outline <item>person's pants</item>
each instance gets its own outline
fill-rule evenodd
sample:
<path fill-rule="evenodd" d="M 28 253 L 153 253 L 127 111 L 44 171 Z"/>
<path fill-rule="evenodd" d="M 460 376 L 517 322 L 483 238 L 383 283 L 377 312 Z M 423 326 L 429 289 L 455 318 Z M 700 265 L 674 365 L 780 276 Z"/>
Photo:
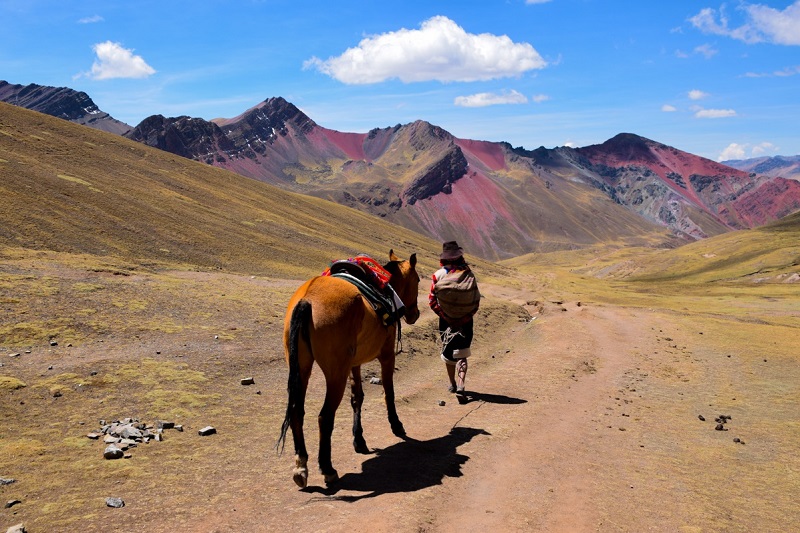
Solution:
<path fill-rule="evenodd" d="M 445 363 L 454 365 L 458 359 L 463 359 L 470 356 L 470 348 L 473 337 L 473 320 L 471 319 L 466 323 L 456 329 L 451 327 L 441 316 L 439 319 L 439 328 L 440 336 L 446 336 L 450 337 L 448 343 L 444 345 L 441 356 Z M 447 335 L 448 328 L 450 328 L 450 335 Z"/>

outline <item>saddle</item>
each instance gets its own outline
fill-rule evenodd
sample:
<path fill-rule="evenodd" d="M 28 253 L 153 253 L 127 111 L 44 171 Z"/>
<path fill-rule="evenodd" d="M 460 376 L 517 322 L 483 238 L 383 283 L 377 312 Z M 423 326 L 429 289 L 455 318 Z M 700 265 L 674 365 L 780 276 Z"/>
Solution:
<path fill-rule="evenodd" d="M 390 273 L 370 258 L 365 256 L 358 256 L 345 260 L 332 261 L 331 266 L 321 275 L 336 277 L 347 281 L 356 286 L 362 295 L 370 304 L 381 319 L 384 326 L 390 326 L 396 322 L 403 316 L 405 309 L 400 300 L 388 282 L 391 277 Z"/>

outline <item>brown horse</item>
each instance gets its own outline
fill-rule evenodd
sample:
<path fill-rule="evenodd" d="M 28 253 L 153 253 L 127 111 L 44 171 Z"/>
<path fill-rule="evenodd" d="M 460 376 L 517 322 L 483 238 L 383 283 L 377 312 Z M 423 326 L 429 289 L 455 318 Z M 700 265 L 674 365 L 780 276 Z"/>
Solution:
<path fill-rule="evenodd" d="M 381 376 L 390 426 L 395 436 L 404 437 L 406 432 L 396 413 L 393 378 L 398 322 L 387 327 L 354 285 L 342 279 L 328 276 L 317 276 L 304 283 L 290 299 L 284 324 L 284 344 L 286 357 L 289 367 L 287 409 L 277 446 L 282 449 L 287 430 L 291 427 L 295 449 L 295 468 L 292 476 L 298 486 L 306 488 L 308 475 L 307 462 L 308 458 L 303 431 L 304 405 L 309 380 L 314 361 L 322 369 L 326 382 L 326 393 L 324 403 L 318 417 L 320 437 L 318 463 L 327 486 L 338 480 L 338 474 L 331 464 L 331 439 L 336 411 L 343 397 L 349 375 L 351 379 L 351 404 L 354 412 L 353 433 L 355 450 L 359 453 L 368 453 L 361 423 L 361 408 L 364 396 L 361 379 L 361 365 L 377 358 L 381 365 Z M 420 278 L 415 268 L 416 254 L 402 262 L 390 249 L 389 256 L 390 262 L 384 267 L 391 275 L 389 282 L 405 306 L 404 320 L 412 325 L 419 317 L 417 298 Z"/>

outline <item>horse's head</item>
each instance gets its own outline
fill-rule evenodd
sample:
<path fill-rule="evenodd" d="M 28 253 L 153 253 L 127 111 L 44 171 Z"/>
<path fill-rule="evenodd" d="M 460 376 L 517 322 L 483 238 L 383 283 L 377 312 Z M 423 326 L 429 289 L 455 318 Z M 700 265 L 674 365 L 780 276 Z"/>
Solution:
<path fill-rule="evenodd" d="M 400 260 L 391 249 L 389 255 L 390 262 L 385 267 L 391 274 L 390 284 L 402 301 L 406 309 L 404 317 L 405 321 L 409 324 L 415 323 L 420 316 L 420 312 L 417 304 L 418 290 L 420 278 L 415 268 L 416 264 L 416 254 L 412 254 L 408 260 Z"/>

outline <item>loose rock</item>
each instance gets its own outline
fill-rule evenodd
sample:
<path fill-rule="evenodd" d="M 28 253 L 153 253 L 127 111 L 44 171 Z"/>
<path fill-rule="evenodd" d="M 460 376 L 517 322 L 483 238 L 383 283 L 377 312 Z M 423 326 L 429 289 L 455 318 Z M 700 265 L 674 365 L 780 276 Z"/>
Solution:
<path fill-rule="evenodd" d="M 255 382 L 253 377 L 247 377 L 249 378 L 245 378 L 241 379 L 241 385 L 253 385 Z"/>
<path fill-rule="evenodd" d="M 16 482 L 16 480 L 12 478 L 0 478 L 0 486 L 3 486 L 11 484 L 15 482 Z"/>
<path fill-rule="evenodd" d="M 7 529 L 6 533 L 26 533 L 26 530 L 23 523 L 19 523 L 19 524 L 12 526 L 11 527 Z"/>
<path fill-rule="evenodd" d="M 18 504 L 19 504 L 23 503 L 19 500 L 17 499 L 11 499 L 13 500 L 9 500 L 5 505 L 6 510 L 7 509 L 12 507 Z"/>
<path fill-rule="evenodd" d="M 104 454 L 103 454 L 105 458 L 110 460 L 112 459 L 116 459 L 123 458 L 124 454 L 123 450 L 116 446 L 112 444 L 105 448 Z"/>
<path fill-rule="evenodd" d="M 379 377 L 375 376 L 374 376 L 370 378 L 370 384 L 374 384 L 378 385 L 381 384 L 381 380 Z"/>
<path fill-rule="evenodd" d="M 698 415 L 698 419 L 701 421 L 705 421 L 706 420 L 703 415 Z"/>
<path fill-rule="evenodd" d="M 207 426 L 199 430 L 198 433 L 201 436 L 208 436 L 216 433 L 217 432 L 215 428 L 211 426 Z"/>
<path fill-rule="evenodd" d="M 113 497 L 109 497 L 107 498 L 106 499 L 106 505 L 109 507 L 116 508 L 120 508 L 124 507 L 125 503 L 124 502 L 121 498 Z"/>

